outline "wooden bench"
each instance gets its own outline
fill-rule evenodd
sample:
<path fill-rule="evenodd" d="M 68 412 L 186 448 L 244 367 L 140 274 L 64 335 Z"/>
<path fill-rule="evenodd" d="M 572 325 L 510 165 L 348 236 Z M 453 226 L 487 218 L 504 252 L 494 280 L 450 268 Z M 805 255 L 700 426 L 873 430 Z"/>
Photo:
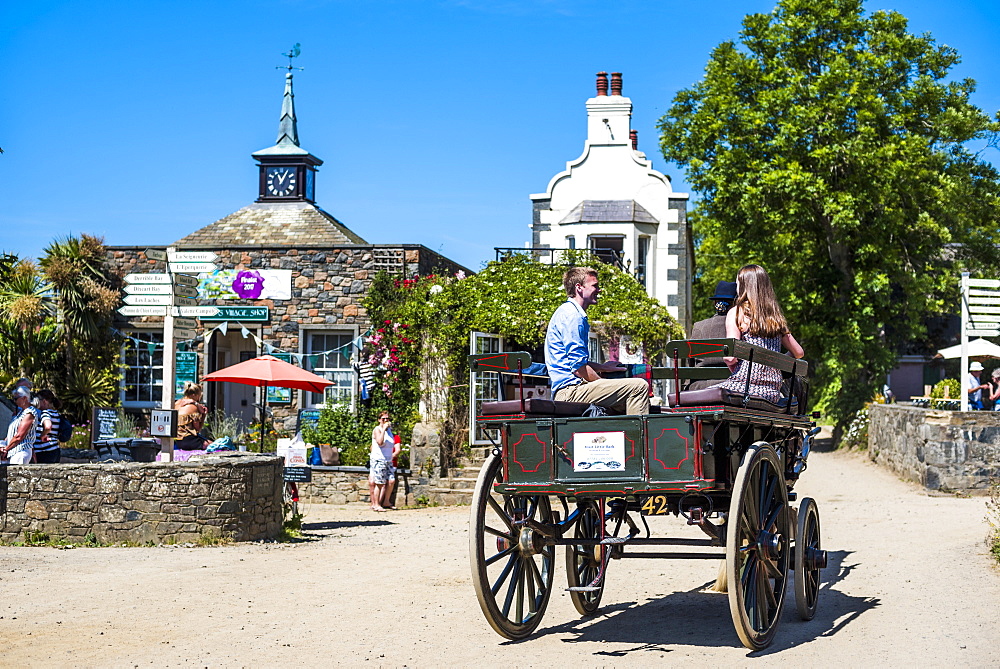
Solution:
<path fill-rule="evenodd" d="M 668 397 L 669 406 L 682 407 L 717 405 L 732 406 L 779 413 L 801 413 L 806 407 L 808 388 L 808 362 L 736 339 L 725 339 L 673 340 L 667 344 L 666 351 L 672 362 L 672 366 L 653 368 L 652 373 L 654 379 L 674 379 L 676 388 Z M 729 368 L 681 366 L 682 361 L 686 363 L 702 357 L 735 357 L 749 366 L 746 385 L 742 391 L 713 387 L 691 391 L 680 391 L 680 381 L 685 380 L 715 380 L 722 381 L 730 377 Z M 779 370 L 784 382 L 779 390 L 781 397 L 777 402 L 748 393 L 754 365 L 762 365 Z"/>

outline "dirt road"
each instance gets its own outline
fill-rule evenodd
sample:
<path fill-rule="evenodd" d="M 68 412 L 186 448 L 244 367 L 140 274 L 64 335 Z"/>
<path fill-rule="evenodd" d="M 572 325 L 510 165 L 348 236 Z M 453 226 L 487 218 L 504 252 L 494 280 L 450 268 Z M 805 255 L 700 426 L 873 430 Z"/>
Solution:
<path fill-rule="evenodd" d="M 789 600 L 774 644 L 762 653 L 750 653 L 740 645 L 730 620 L 726 595 L 700 592 L 715 576 L 716 562 L 633 560 L 612 563 L 601 616 L 581 621 L 561 585 L 555 591 L 537 635 L 520 643 L 506 642 L 490 630 L 476 604 L 466 555 L 468 507 L 375 513 L 364 507 L 309 507 L 306 528 L 311 541 L 292 545 L 243 545 L 215 548 L 52 549 L 0 547 L 0 655 L 4 666 L 323 666 L 327 665 L 402 666 L 633 666 L 654 663 L 711 665 L 884 666 L 1000 666 L 1000 572 L 992 566 L 984 548 L 984 499 L 933 497 L 851 454 L 815 453 L 797 491 L 818 499 L 829 562 L 816 619 L 800 623 Z M 652 532 L 676 531 L 679 521 L 657 518 Z M 555 583 L 565 582 L 560 555 Z"/>

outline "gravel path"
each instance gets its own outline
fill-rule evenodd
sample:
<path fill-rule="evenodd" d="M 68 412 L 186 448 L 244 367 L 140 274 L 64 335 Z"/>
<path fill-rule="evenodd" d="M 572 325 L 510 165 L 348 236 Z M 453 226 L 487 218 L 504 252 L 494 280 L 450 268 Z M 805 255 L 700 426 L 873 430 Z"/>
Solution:
<path fill-rule="evenodd" d="M 727 665 L 772 664 L 807 666 L 1000 666 L 1000 571 L 992 565 L 984 547 L 984 499 L 931 496 L 850 453 L 815 453 L 797 491 L 818 500 L 829 562 L 816 619 L 801 623 L 790 600 L 773 646 L 759 654 L 743 649 L 732 627 L 726 596 L 700 591 L 714 579 L 717 563 L 705 561 L 630 560 L 612 563 L 601 615 L 581 621 L 563 588 L 563 557 L 557 559 L 556 589 L 536 636 L 519 643 L 506 642 L 490 630 L 475 601 L 466 552 L 469 507 L 373 513 L 363 506 L 308 506 L 307 542 L 291 545 L 243 545 L 214 548 L 53 549 L 0 547 L 0 632 L 3 666 L 260 666 L 265 664 L 403 666 L 635 666 L 661 660 L 671 664 Z M 676 533 L 684 526 L 674 518 L 651 522 L 653 533 Z"/>

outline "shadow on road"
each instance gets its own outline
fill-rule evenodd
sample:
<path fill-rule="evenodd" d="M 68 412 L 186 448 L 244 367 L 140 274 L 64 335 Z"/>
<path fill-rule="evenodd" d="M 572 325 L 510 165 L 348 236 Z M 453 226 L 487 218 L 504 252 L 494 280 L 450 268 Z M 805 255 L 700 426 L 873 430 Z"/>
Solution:
<path fill-rule="evenodd" d="M 391 525 L 396 524 L 387 520 L 355 520 L 350 521 L 332 521 L 308 523 L 304 522 L 301 527 L 303 531 L 333 530 L 360 527 L 373 527 Z"/>
<path fill-rule="evenodd" d="M 709 582 L 694 589 L 648 599 L 644 602 L 606 602 L 596 617 L 575 620 L 564 624 L 540 628 L 534 636 L 552 633 L 574 634 L 566 643 L 595 642 L 610 642 L 632 646 L 624 649 L 595 651 L 594 656 L 623 657 L 635 653 L 652 652 L 669 653 L 679 645 L 741 648 L 741 644 L 733 628 L 727 594 L 702 591 L 713 583 Z M 822 636 L 831 636 L 881 603 L 878 598 L 850 596 L 837 589 L 837 585 L 847 577 L 857 565 L 845 563 L 849 551 L 831 551 L 828 555 L 828 567 L 824 570 L 818 609 L 815 618 L 808 622 L 800 620 L 795 609 L 793 579 L 789 578 L 781 624 L 770 647 L 763 651 L 746 653 L 750 657 L 771 654 L 802 645 Z M 612 570 L 611 578 L 617 577 Z"/>

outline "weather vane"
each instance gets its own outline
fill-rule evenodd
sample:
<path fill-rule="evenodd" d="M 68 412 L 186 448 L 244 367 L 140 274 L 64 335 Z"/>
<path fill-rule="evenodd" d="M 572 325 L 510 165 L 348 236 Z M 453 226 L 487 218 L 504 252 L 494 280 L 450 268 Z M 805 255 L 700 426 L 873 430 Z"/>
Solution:
<path fill-rule="evenodd" d="M 304 67 L 294 67 L 292 64 L 292 59 L 299 56 L 301 52 L 300 47 L 300 43 L 297 43 L 286 53 L 281 54 L 288 58 L 288 65 L 276 66 L 276 69 L 287 69 L 290 74 L 292 70 L 304 70 Z"/>

